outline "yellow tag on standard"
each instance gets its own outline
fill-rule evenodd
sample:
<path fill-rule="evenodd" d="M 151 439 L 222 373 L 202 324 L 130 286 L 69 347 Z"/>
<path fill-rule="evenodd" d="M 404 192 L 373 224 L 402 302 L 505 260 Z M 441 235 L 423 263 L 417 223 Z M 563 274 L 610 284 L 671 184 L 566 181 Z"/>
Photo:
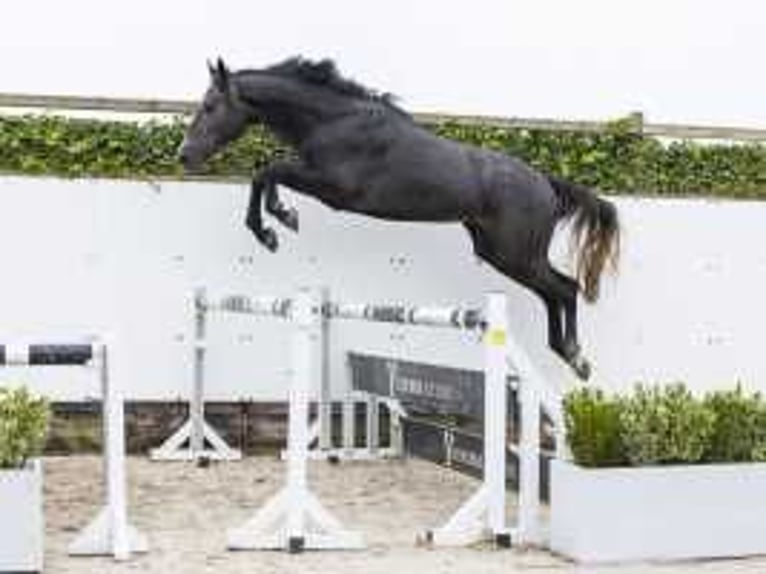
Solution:
<path fill-rule="evenodd" d="M 499 329 L 488 330 L 485 336 L 486 338 L 486 343 L 490 345 L 500 346 L 505 345 L 507 336 L 505 330 Z"/>

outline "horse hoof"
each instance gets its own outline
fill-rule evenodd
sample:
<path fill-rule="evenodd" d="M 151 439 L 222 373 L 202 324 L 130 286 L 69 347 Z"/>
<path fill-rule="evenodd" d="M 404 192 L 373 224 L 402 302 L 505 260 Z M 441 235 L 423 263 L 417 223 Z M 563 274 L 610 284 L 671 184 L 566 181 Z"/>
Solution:
<path fill-rule="evenodd" d="M 581 356 L 577 356 L 572 360 L 571 365 L 576 374 L 581 380 L 586 381 L 590 378 L 591 372 L 591 365 L 588 360 Z"/>
<path fill-rule="evenodd" d="M 276 234 L 273 229 L 268 228 L 264 228 L 261 232 L 258 237 L 259 241 L 271 252 L 276 252 L 278 248 L 278 239 Z"/>
<path fill-rule="evenodd" d="M 295 208 L 291 208 L 286 210 L 280 220 L 283 224 L 286 227 L 294 232 L 298 232 L 299 228 L 299 216 L 298 212 Z"/>

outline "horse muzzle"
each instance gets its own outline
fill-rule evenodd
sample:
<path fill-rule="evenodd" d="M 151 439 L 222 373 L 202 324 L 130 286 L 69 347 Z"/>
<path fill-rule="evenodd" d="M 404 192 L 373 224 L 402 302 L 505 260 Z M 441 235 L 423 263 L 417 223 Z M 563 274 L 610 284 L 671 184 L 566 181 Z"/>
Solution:
<path fill-rule="evenodd" d="M 199 171 L 204 160 L 202 154 L 192 146 L 184 141 L 179 148 L 177 156 L 185 171 L 190 172 L 194 172 Z"/>

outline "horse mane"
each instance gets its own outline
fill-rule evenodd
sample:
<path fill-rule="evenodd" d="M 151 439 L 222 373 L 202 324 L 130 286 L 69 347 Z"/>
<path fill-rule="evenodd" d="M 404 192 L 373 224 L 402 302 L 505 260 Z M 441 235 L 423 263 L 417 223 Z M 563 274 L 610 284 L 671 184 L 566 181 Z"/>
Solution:
<path fill-rule="evenodd" d="M 364 86 L 341 75 L 334 61 L 330 59 L 315 61 L 298 56 L 288 59 L 264 69 L 264 72 L 293 78 L 317 86 L 324 87 L 343 95 L 382 103 L 398 109 L 394 104 L 395 96 L 389 93 L 382 93 Z"/>

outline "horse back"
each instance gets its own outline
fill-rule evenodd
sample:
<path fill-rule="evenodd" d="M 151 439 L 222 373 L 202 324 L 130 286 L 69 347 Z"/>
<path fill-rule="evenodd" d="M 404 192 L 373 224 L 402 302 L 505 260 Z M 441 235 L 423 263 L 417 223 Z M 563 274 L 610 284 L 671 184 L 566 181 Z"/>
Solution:
<path fill-rule="evenodd" d="M 502 207 L 516 204 L 522 209 L 545 195 L 545 180 L 534 170 L 519 160 L 500 153 L 440 137 L 401 114 L 380 112 L 351 115 L 318 128 L 301 149 L 301 155 L 308 164 L 322 173 L 326 181 L 343 195 L 345 204 L 338 207 L 390 219 L 445 221 L 478 217 Z M 543 187 L 536 197 L 528 197 L 530 188 Z"/>

